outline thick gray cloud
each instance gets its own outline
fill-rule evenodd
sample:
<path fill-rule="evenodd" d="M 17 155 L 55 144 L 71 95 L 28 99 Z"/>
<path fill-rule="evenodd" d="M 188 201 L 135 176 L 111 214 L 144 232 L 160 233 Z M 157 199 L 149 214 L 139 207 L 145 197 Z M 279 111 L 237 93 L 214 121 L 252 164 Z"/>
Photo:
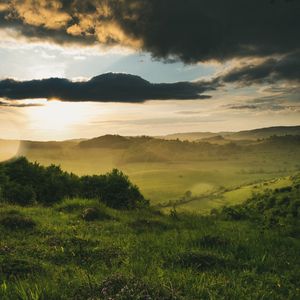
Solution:
<path fill-rule="evenodd" d="M 295 81 L 295 82 L 300 80 L 300 51 L 284 56 L 280 58 L 271 58 L 267 59 L 262 62 L 257 64 L 247 65 L 239 68 L 235 68 L 226 73 L 219 78 L 223 81 L 227 83 L 238 82 L 244 85 L 249 85 L 257 83 L 272 83 L 283 80 L 291 81 Z"/>
<path fill-rule="evenodd" d="M 12 27 L 24 35 L 44 39 L 50 39 L 59 43 L 75 42 L 84 43 L 92 43 L 97 42 L 106 45 L 112 45 L 119 44 L 148 51 L 155 57 L 166 59 L 178 59 L 190 63 L 212 59 L 224 60 L 236 57 L 255 56 L 264 56 L 290 53 L 300 48 L 300 41 L 298 37 L 300 30 L 300 1 L 270 0 L 142 0 L 55 0 L 51 1 L 41 0 L 12 0 L 2 2 L 0 21 L 1 26 Z"/>
<path fill-rule="evenodd" d="M 147 100 L 190 99 L 203 99 L 210 98 L 210 96 L 201 94 L 206 91 L 210 91 L 215 89 L 217 85 L 214 81 L 210 82 L 185 82 L 153 84 L 137 76 L 126 74 L 108 73 L 93 78 L 88 81 L 80 82 L 73 82 L 66 79 L 54 78 L 39 80 L 23 81 L 23 82 L 10 79 L 0 81 L 0 98 L 14 100 L 43 98 L 52 99 L 58 99 L 64 101 L 88 101 L 111 102 L 143 102 Z"/>

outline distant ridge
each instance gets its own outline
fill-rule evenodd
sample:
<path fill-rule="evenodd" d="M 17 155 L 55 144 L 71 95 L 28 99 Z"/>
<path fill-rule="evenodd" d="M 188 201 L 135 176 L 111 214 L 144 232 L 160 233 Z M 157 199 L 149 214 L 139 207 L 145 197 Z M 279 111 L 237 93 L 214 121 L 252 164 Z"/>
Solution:
<path fill-rule="evenodd" d="M 276 126 L 272 127 L 260 128 L 256 129 L 234 132 L 194 132 L 178 133 L 166 135 L 159 138 L 170 140 L 175 139 L 193 141 L 208 139 L 221 136 L 229 140 L 254 140 L 266 138 L 270 137 L 274 135 L 280 136 L 289 135 L 300 135 L 300 126 Z"/>
<path fill-rule="evenodd" d="M 101 147 L 105 148 L 106 147 L 124 148 L 133 142 L 142 143 L 153 139 L 174 140 L 178 139 L 182 141 L 206 141 L 208 142 L 218 140 L 225 140 L 229 141 L 240 140 L 249 140 L 254 141 L 260 139 L 265 139 L 273 136 L 300 135 L 300 125 L 298 126 L 278 126 L 262 128 L 233 132 L 191 132 L 177 133 L 160 136 L 123 136 L 115 134 L 108 134 L 89 139 L 87 138 L 70 139 L 62 141 L 42 141 L 20 140 L 24 144 L 32 144 L 38 147 L 45 147 L 51 145 L 54 147 L 62 144 L 66 144 L 71 146 L 76 144 L 83 148 Z M 0 138 L 0 142 L 13 142 L 14 140 Z"/>

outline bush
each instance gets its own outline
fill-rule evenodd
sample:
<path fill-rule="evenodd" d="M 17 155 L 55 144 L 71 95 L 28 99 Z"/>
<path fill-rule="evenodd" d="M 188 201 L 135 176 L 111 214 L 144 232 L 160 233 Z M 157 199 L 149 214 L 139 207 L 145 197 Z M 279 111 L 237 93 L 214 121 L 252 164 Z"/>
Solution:
<path fill-rule="evenodd" d="M 231 207 L 224 207 L 221 212 L 221 215 L 224 219 L 229 220 L 241 220 L 246 218 L 246 214 L 242 207 L 240 206 L 233 206 Z"/>
<path fill-rule="evenodd" d="M 260 194 L 254 194 L 250 199 L 246 200 L 243 204 L 230 207 L 225 207 L 219 211 L 216 215 L 226 220 L 237 220 L 246 219 L 254 221 L 264 225 L 266 227 L 276 227 L 290 232 L 294 231 L 293 228 L 300 226 L 299 222 L 300 208 L 300 192 L 298 186 L 298 177 L 290 178 L 293 180 L 293 184 L 289 186 L 272 190 L 267 190 Z"/>
<path fill-rule="evenodd" d="M 12 182 L 9 182 L 4 186 L 3 191 L 3 198 L 8 202 L 14 204 L 23 205 L 23 206 L 27 205 L 34 204 L 36 200 L 36 194 L 34 190 L 31 186 L 24 186 L 20 184 Z"/>
<path fill-rule="evenodd" d="M 60 201 L 64 198 L 73 198 L 77 196 L 83 197 L 89 199 L 97 199 L 103 202 L 109 207 L 117 209 L 133 209 L 137 208 L 148 207 L 149 203 L 140 192 L 137 186 L 133 185 L 129 180 L 127 176 L 120 171 L 116 169 L 105 175 L 100 175 L 79 177 L 71 173 L 63 172 L 59 166 L 52 165 L 48 167 L 41 166 L 37 163 L 29 163 L 26 158 L 20 158 L 0 165 L 0 185 L 4 200 L 12 203 L 24 205 L 30 204 L 36 201 L 45 205 L 51 205 Z"/>
<path fill-rule="evenodd" d="M 144 198 L 140 192 L 137 186 L 133 185 L 129 180 L 129 178 L 120 171 L 115 168 L 111 173 L 107 173 L 104 180 L 105 184 L 102 192 L 101 193 L 101 200 L 108 206 L 112 208 L 119 209 L 128 209 L 141 208 L 149 204 Z"/>

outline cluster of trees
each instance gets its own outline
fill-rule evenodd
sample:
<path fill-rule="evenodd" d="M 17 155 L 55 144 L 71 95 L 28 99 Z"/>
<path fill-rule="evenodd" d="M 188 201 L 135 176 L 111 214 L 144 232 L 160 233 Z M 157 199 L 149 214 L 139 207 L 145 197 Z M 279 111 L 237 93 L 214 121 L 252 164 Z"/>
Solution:
<path fill-rule="evenodd" d="M 132 209 L 150 205 L 140 192 L 137 186 L 133 185 L 128 178 L 120 171 L 115 169 L 111 172 L 104 175 L 85 176 L 81 177 L 62 171 L 59 166 L 52 165 L 48 167 L 41 166 L 37 163 L 32 163 L 23 157 L 15 160 L 0 164 L 0 199 L 6 202 L 23 205 L 28 205 L 38 203 L 45 205 L 51 205 L 60 201 L 65 198 L 83 197 L 90 199 L 98 199 L 110 207 L 117 209 Z"/>
<path fill-rule="evenodd" d="M 293 185 L 273 190 L 267 190 L 263 193 L 255 194 L 243 204 L 223 208 L 220 212 L 213 211 L 213 213 L 219 214 L 226 219 L 235 220 L 249 219 L 257 221 L 267 226 L 280 226 L 282 227 L 291 226 L 300 228 L 300 176 L 296 176 L 293 178 Z"/>

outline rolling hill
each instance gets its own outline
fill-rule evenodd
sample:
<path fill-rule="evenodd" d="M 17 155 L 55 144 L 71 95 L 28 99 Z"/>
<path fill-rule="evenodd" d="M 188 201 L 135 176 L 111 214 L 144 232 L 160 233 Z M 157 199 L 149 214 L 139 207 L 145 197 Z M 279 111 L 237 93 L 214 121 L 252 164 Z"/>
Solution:
<path fill-rule="evenodd" d="M 274 127 L 262 128 L 256 129 L 243 131 L 233 132 L 215 132 L 217 133 L 209 132 L 201 132 L 181 133 L 177 133 L 164 136 L 162 138 L 169 140 L 171 139 L 175 139 L 193 141 L 205 139 L 220 136 L 230 140 L 251 140 L 264 139 L 270 137 L 274 135 L 280 136 L 289 135 L 300 135 L 300 126 L 278 126 Z"/>

